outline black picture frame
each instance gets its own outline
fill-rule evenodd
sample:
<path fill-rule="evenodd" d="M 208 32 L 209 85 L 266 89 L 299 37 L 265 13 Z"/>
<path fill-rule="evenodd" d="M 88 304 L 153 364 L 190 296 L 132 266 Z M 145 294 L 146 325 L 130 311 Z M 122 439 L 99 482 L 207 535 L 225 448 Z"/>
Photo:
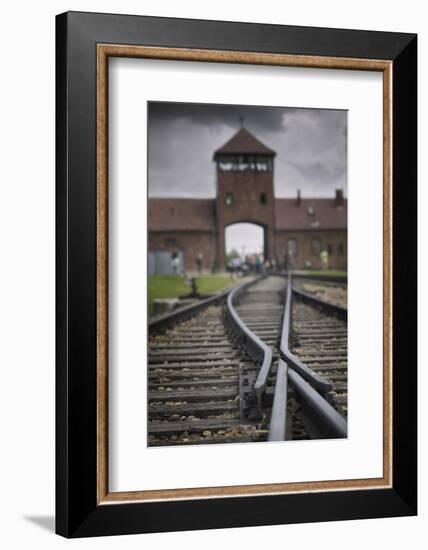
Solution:
<path fill-rule="evenodd" d="M 56 17 L 56 409 L 56 532 L 64 537 L 76 537 L 342 520 L 415 515 L 417 511 L 417 381 L 416 377 L 417 265 L 417 35 L 411 34 L 226 22 L 69 12 Z M 96 248 L 97 96 L 96 92 L 97 66 L 96 48 L 99 43 L 269 53 L 391 61 L 393 101 L 392 116 L 392 225 L 393 291 L 392 297 L 393 355 L 392 397 L 393 401 L 393 479 L 391 488 L 351 490 L 183 500 L 97 504 L 97 317 L 96 285 L 97 263 Z"/>

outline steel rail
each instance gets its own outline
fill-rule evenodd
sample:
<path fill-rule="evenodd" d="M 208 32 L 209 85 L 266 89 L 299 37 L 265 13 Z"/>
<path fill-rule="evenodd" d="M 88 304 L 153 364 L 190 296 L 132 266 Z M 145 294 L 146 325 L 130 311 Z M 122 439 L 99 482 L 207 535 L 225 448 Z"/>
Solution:
<path fill-rule="evenodd" d="M 313 387 L 320 392 L 325 395 L 332 389 L 332 384 L 322 377 L 314 372 L 297 358 L 289 349 L 289 335 L 291 327 L 291 310 L 292 292 L 296 291 L 292 287 L 292 276 L 290 272 L 288 277 L 285 308 L 281 335 L 280 350 L 280 354 L 287 364 L 292 368 L 305 380 Z"/>
<path fill-rule="evenodd" d="M 347 285 L 347 276 L 343 277 L 330 275 L 317 275 L 305 274 L 293 273 L 293 279 L 300 279 L 317 282 L 328 282 L 343 285 Z"/>
<path fill-rule="evenodd" d="M 165 314 L 149 321 L 148 325 L 149 333 L 151 333 L 165 330 L 167 328 L 172 324 L 189 318 L 198 313 L 205 308 L 226 298 L 232 291 L 234 287 L 231 287 L 215 295 L 199 301 L 197 303 L 186 306 Z"/>
<path fill-rule="evenodd" d="M 275 388 L 268 437 L 268 441 L 283 441 L 288 439 L 288 415 L 287 411 L 288 391 L 288 382 L 289 370 L 287 364 L 281 359 L 279 359 L 277 368 Z"/>
<path fill-rule="evenodd" d="M 270 370 L 272 365 L 273 357 L 271 348 L 264 343 L 254 332 L 250 330 L 247 326 L 241 319 L 234 306 L 234 303 L 238 296 L 249 287 L 258 282 L 265 277 L 260 277 L 252 281 L 236 288 L 228 295 L 227 302 L 227 315 L 233 330 L 242 340 L 250 356 L 256 361 L 261 363 L 257 378 L 253 388 L 256 395 L 258 407 L 261 412 L 262 407 L 262 398 L 265 391 Z"/>
<path fill-rule="evenodd" d="M 326 400 L 319 392 L 326 393 L 332 388 L 331 383 L 315 373 L 295 357 L 289 350 L 289 339 L 291 316 L 292 284 L 292 277 L 290 272 L 288 278 L 282 331 L 281 335 L 280 352 L 281 358 L 278 363 L 277 375 L 274 393 L 274 401 L 272 409 L 268 441 L 283 441 L 287 439 L 287 415 L 288 381 L 292 385 L 299 397 L 309 411 L 323 438 L 347 438 L 347 422 Z"/>
<path fill-rule="evenodd" d="M 307 382 L 296 372 L 291 367 L 288 371 L 289 381 L 299 396 L 300 400 L 304 403 L 311 413 L 311 419 L 318 428 L 320 432 L 321 438 L 347 438 L 347 422 L 334 407 L 330 404 Z"/>
<path fill-rule="evenodd" d="M 323 300 L 301 290 L 293 287 L 292 289 L 293 293 L 297 296 L 303 301 L 326 311 L 327 312 L 335 315 L 342 320 L 347 321 L 347 309 L 327 301 Z"/>

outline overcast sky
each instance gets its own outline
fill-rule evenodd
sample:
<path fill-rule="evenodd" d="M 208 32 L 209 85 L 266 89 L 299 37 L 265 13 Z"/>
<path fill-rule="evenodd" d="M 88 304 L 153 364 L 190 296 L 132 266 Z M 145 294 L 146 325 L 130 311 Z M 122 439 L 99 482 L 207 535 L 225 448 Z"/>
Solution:
<path fill-rule="evenodd" d="M 302 109 L 279 107 L 254 107 L 248 106 L 160 103 L 149 103 L 149 196 L 206 197 L 215 197 L 215 165 L 213 161 L 213 153 L 234 135 L 241 128 L 240 116 L 244 121 L 244 126 L 268 147 L 276 151 L 274 181 L 276 197 L 294 197 L 300 188 L 303 197 L 333 196 L 335 188 L 342 188 L 347 196 L 347 112 L 336 110 Z"/>

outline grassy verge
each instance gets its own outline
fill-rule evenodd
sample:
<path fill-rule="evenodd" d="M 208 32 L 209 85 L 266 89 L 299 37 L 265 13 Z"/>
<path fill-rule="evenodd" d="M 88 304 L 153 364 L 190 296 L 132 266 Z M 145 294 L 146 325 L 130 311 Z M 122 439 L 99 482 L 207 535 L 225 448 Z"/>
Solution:
<path fill-rule="evenodd" d="M 149 277 L 148 288 L 149 316 L 151 316 L 153 307 L 153 301 L 156 299 L 169 298 L 173 298 L 185 295 L 191 292 L 191 287 L 185 284 L 183 277 L 176 275 L 155 275 Z M 205 295 L 211 294 L 215 292 L 220 291 L 237 282 L 227 275 L 205 275 L 196 277 L 197 290 L 200 294 Z"/>
<path fill-rule="evenodd" d="M 206 276 L 196 277 L 196 281 L 197 287 L 198 292 L 203 295 L 210 294 L 220 291 L 238 282 L 240 282 L 235 279 L 231 279 L 230 275 L 214 275 L 210 276 Z"/>

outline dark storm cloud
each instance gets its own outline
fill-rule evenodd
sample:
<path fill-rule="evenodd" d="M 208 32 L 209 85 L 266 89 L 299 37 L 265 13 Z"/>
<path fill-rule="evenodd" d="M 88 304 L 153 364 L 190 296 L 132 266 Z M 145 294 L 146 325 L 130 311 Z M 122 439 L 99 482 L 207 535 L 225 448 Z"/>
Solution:
<path fill-rule="evenodd" d="M 220 147 L 238 131 L 243 118 L 245 127 L 266 145 L 277 152 L 275 160 L 275 191 L 277 196 L 294 196 L 299 188 L 304 196 L 332 196 L 335 188 L 343 188 L 346 194 L 347 174 L 347 113 L 343 111 L 273 107 L 255 107 L 227 105 L 184 104 L 166 103 L 149 103 L 149 195 L 154 196 L 176 196 L 213 197 L 215 193 L 215 166 L 212 160 L 214 151 Z"/>
<path fill-rule="evenodd" d="M 252 127 L 254 131 L 273 131 L 283 129 L 283 123 L 277 109 L 246 106 L 183 103 L 179 104 L 175 103 L 157 103 L 155 102 L 150 104 L 150 112 L 152 124 L 162 123 L 166 124 L 170 121 L 177 118 L 188 120 L 191 124 L 210 127 L 219 123 L 219 122 L 235 130 L 239 122 L 239 118 L 243 117 L 246 126 Z"/>

